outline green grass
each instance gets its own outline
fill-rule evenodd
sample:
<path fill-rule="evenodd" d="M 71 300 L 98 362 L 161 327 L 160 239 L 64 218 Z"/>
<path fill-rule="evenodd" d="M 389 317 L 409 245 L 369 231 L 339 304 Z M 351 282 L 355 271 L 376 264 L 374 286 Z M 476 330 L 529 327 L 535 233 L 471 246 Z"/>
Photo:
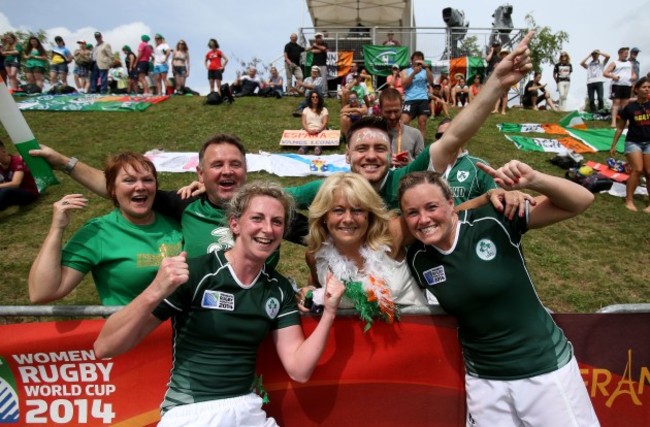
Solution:
<path fill-rule="evenodd" d="M 279 141 L 282 130 L 299 128 L 301 122 L 290 115 L 299 100 L 295 98 L 273 99 L 239 98 L 234 105 L 205 106 L 201 97 L 175 97 L 140 113 L 78 113 L 26 112 L 25 116 L 38 141 L 101 168 L 107 155 L 125 150 L 144 152 L 154 148 L 170 151 L 196 151 L 208 136 L 217 132 L 234 133 L 243 140 L 248 151 L 280 151 Z M 650 249 L 650 214 L 628 212 L 623 206 L 622 200 L 608 195 L 598 195 L 592 207 L 580 217 L 540 230 L 535 230 L 523 238 L 528 266 L 543 302 L 555 312 L 591 312 L 611 304 L 650 302 L 650 271 L 647 260 Z M 0 214 L 0 305 L 28 304 L 27 277 L 30 266 L 49 228 L 51 217 L 51 204 L 65 194 L 77 192 L 88 193 L 68 177 L 56 171 L 63 184 L 47 189 L 37 204 L 22 209 L 12 208 Z M 516 149 L 495 127 L 499 122 L 557 122 L 562 113 L 525 111 L 513 108 L 506 116 L 492 115 L 468 145 L 471 152 L 497 166 L 515 157 L 545 172 L 560 175 L 564 172 L 547 162 L 551 154 L 522 152 Z M 281 271 L 304 284 L 307 274 L 302 247 L 287 243 L 282 248 Z M 105 213 L 112 208 L 110 202 L 91 195 L 89 207 L 75 215 L 66 235 L 70 234 L 88 219 Z M 58 304 L 98 304 L 98 299 L 91 279 L 87 277 L 83 284 Z M 193 174 L 164 174 L 160 175 L 161 188 L 170 189 L 184 185 L 194 178 Z M 250 174 L 249 179 L 272 179 L 287 186 L 302 183 L 314 178 L 281 178 L 265 174 Z M 331 127 L 338 128 L 338 102 L 328 99 Z M 606 152 L 585 156 L 602 163 L 607 157 Z M 433 136 L 438 121 L 430 120 L 427 134 Z M 8 142 L 7 134 L 0 128 L 0 138 Z M 593 127 L 607 125 L 603 123 L 588 123 Z"/>

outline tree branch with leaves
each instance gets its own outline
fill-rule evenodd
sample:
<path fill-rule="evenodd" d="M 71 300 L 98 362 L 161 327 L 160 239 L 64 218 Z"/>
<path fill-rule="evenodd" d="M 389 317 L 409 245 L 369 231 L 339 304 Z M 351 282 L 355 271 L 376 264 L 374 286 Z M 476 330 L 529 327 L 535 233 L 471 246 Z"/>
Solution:
<path fill-rule="evenodd" d="M 529 44 L 530 58 L 534 71 L 541 71 L 541 65 L 546 64 L 553 65 L 556 61 L 562 49 L 563 44 L 569 41 L 569 36 L 567 32 L 563 31 L 554 32 L 550 27 L 546 26 L 540 27 L 535 21 L 531 14 L 527 14 L 525 18 L 527 25 L 527 29 L 535 31 L 535 36 Z"/>

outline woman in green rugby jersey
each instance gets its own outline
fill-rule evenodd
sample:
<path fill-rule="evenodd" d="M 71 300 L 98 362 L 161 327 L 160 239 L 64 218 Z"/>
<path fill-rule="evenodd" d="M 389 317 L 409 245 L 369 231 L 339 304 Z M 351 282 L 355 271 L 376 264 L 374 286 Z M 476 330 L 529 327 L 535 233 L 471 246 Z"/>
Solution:
<path fill-rule="evenodd" d="M 97 357 L 111 357 L 129 350 L 164 321 L 171 318 L 174 337 L 172 376 L 162 406 L 163 416 L 159 426 L 234 426 L 248 425 L 271 426 L 278 425 L 261 409 L 262 399 L 251 391 L 255 380 L 257 350 L 261 342 L 271 333 L 281 362 L 291 378 L 299 382 L 307 382 L 321 355 L 343 291 L 343 286 L 333 280 L 328 286 L 323 315 L 312 334 L 304 338 L 292 287 L 284 277 L 264 262 L 280 245 L 293 211 L 293 200 L 276 183 L 254 182 L 244 186 L 232 197 L 228 215 L 230 228 L 235 239 L 232 249 L 210 253 L 187 261 L 185 253 L 164 260 L 157 276 L 148 288 L 130 304 L 107 320 L 94 346 Z"/>
<path fill-rule="evenodd" d="M 541 194 L 524 214 L 508 219 L 489 205 L 476 209 L 455 213 L 452 191 L 440 175 L 433 172 L 417 172 L 402 178 L 399 191 L 400 204 L 407 229 L 418 241 L 408 248 L 407 263 L 419 285 L 435 296 L 444 310 L 457 318 L 458 334 L 465 362 L 465 382 L 467 406 L 467 425 L 506 426 L 536 425 L 541 426 L 599 426 L 598 422 L 578 367 L 571 344 L 539 300 L 528 272 L 521 248 L 522 235 L 529 229 L 540 228 L 578 215 L 592 203 L 594 196 L 584 187 L 564 179 L 539 172 L 519 161 L 512 161 L 496 171 L 479 163 L 481 168 L 495 178 L 496 183 L 506 189 L 529 189 Z"/>

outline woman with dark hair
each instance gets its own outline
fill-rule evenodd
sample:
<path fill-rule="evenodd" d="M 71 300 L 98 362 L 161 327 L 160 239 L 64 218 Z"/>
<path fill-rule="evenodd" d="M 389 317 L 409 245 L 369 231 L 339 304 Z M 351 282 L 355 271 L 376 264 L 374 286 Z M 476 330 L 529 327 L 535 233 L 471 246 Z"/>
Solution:
<path fill-rule="evenodd" d="M 60 83 L 62 85 L 67 86 L 67 78 L 69 70 L 68 64 L 73 61 L 72 53 L 66 46 L 62 36 L 56 36 L 54 40 L 56 44 L 51 50 L 50 71 L 50 84 L 53 86 Z"/>
<path fill-rule="evenodd" d="M 140 154 L 127 152 L 116 155 L 109 160 L 105 169 L 106 189 L 116 208 L 107 215 L 90 220 L 72 236 L 62 249 L 64 231 L 70 223 L 70 212 L 87 207 L 87 200 L 82 194 L 68 194 L 54 204 L 52 226 L 32 266 L 28 279 L 30 300 L 35 303 L 44 303 L 62 298 L 80 284 L 86 273 L 91 272 L 103 305 L 126 305 L 145 289 L 155 276 L 162 258 L 180 253 L 182 245 L 182 237 L 179 224 L 154 212 L 152 208 L 158 184 L 156 170 L 152 162 Z"/>
<path fill-rule="evenodd" d="M 265 263 L 280 245 L 293 213 L 293 200 L 277 183 L 255 182 L 244 186 L 235 193 L 229 206 L 228 221 L 235 245 L 228 251 L 222 250 L 187 260 L 185 253 L 163 260 L 159 272 L 149 287 L 131 303 L 108 319 L 93 346 L 98 358 L 112 357 L 130 350 L 162 323 L 171 318 L 173 337 L 173 366 L 162 406 L 162 418 L 158 426 L 278 426 L 273 418 L 268 418 L 262 407 L 263 399 L 255 393 L 257 353 L 261 343 L 270 335 L 279 358 L 288 375 L 296 382 L 306 382 L 310 377 L 325 347 L 343 290 L 341 283 L 329 283 L 323 315 L 308 339 L 304 337 L 292 287 L 288 280 Z"/>
<path fill-rule="evenodd" d="M 509 219 L 491 205 L 459 212 L 454 211 L 454 194 L 439 173 L 431 172 L 418 172 L 405 176 L 401 181 L 399 191 L 400 206 L 407 230 L 417 241 L 409 247 L 407 257 L 409 267 L 419 285 L 437 298 L 443 309 L 457 319 L 459 339 L 465 363 L 465 384 L 467 407 L 467 425 L 501 426 L 505 425 L 576 426 L 595 427 L 599 425 L 570 343 L 539 299 L 524 261 L 521 244 L 523 234 L 530 230 L 547 226 L 578 215 L 591 205 L 594 195 L 581 185 L 537 171 L 518 161 L 512 161 L 497 170 L 479 164 L 482 170 L 492 176 L 499 185 L 507 190 L 528 189 L 541 194 L 524 214 Z"/>
<path fill-rule="evenodd" d="M 326 129 L 328 121 L 328 111 L 324 104 L 323 96 L 318 91 L 312 91 L 309 100 L 307 107 L 302 112 L 302 123 L 303 129 L 311 135 L 316 135 Z M 314 154 L 319 156 L 322 152 L 322 149 L 319 145 L 314 148 Z M 306 154 L 308 147 L 306 146 L 301 146 L 299 149 L 299 154 Z"/>
<path fill-rule="evenodd" d="M 123 45 L 122 51 L 124 54 L 124 60 L 126 71 L 128 75 L 127 93 L 132 94 L 138 94 L 138 82 L 137 61 L 137 57 L 129 45 Z"/>
<path fill-rule="evenodd" d="M 190 56 L 188 46 L 184 40 L 179 40 L 173 53 L 172 58 L 172 69 L 175 85 L 175 94 L 182 94 L 185 86 L 186 79 L 190 77 Z"/>
<path fill-rule="evenodd" d="M 628 129 L 625 142 L 625 153 L 626 159 L 631 168 L 630 175 L 626 185 L 625 207 L 632 211 L 637 211 L 634 201 L 634 193 L 639 183 L 641 175 L 645 176 L 646 182 L 650 184 L 650 126 L 648 118 L 650 114 L 650 80 L 643 76 L 633 85 L 633 91 L 636 96 L 636 100 L 627 104 L 624 108 L 619 111 L 616 130 L 610 151 L 610 156 L 614 156 L 616 152 L 616 146 L 626 126 Z M 650 214 L 650 199 L 647 206 L 643 211 Z M 650 186 L 647 191 L 650 197 Z"/>
<path fill-rule="evenodd" d="M 44 86 L 44 75 L 47 65 L 47 53 L 40 41 L 37 37 L 33 36 L 28 39 L 28 40 L 23 50 L 23 58 L 25 62 L 24 66 L 26 79 L 28 84 L 35 84 L 42 90 Z"/>
<path fill-rule="evenodd" d="M 223 78 L 223 73 L 228 62 L 228 59 L 219 48 L 219 44 L 216 39 L 213 38 L 209 40 L 208 46 L 210 49 L 207 53 L 204 61 L 206 68 L 208 71 L 208 77 L 210 92 L 214 92 L 216 83 L 216 91 L 221 95 L 221 82 Z"/>

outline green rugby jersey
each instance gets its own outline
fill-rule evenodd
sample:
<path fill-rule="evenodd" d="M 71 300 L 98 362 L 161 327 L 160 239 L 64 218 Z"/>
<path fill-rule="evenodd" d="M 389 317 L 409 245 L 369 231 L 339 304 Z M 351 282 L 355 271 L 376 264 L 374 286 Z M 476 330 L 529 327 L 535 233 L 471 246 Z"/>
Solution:
<path fill-rule="evenodd" d="M 488 163 L 481 159 L 470 155 L 465 150 L 457 159 L 454 165 L 446 175 L 447 181 L 453 193 L 455 205 L 457 205 L 480 196 L 491 189 L 497 188 L 496 184 L 491 176 L 484 172 L 475 165 L 479 162 L 488 165 Z"/>
<path fill-rule="evenodd" d="M 161 320 L 172 319 L 173 339 L 173 364 L 169 384 L 162 407 L 163 412 L 180 405 L 244 395 L 250 392 L 255 378 L 257 349 L 270 331 L 301 324 L 291 285 L 284 277 L 266 264 L 251 286 L 244 285 L 236 278 L 222 251 L 188 260 L 190 274 L 189 281 L 180 287 L 154 310 L 153 314 Z"/>
<path fill-rule="evenodd" d="M 458 333 L 468 374 L 477 377 L 506 380 L 526 378 L 554 371 L 568 362 L 572 356 L 572 346 L 539 300 L 527 270 L 521 247 L 521 236 L 527 229 L 527 218 L 516 218 L 510 221 L 499 213 L 490 205 L 474 210 L 460 212 L 456 240 L 450 250 L 445 252 L 435 247 L 418 242 L 409 248 L 408 255 L 409 268 L 419 284 L 436 297 L 446 312 L 456 317 L 458 322 Z"/>

